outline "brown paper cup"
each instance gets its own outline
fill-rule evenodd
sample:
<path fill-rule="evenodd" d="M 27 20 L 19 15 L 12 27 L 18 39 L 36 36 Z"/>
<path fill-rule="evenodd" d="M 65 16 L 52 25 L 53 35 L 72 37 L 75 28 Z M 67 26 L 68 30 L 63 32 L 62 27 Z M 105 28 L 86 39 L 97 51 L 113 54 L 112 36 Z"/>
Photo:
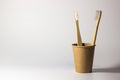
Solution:
<path fill-rule="evenodd" d="M 93 45 L 89 43 L 83 43 L 83 46 L 77 46 L 77 44 L 72 44 L 73 48 L 74 60 L 75 68 L 76 72 L 81 73 L 88 73 L 92 72 L 92 68 L 94 55 L 94 51 L 95 45 Z"/>

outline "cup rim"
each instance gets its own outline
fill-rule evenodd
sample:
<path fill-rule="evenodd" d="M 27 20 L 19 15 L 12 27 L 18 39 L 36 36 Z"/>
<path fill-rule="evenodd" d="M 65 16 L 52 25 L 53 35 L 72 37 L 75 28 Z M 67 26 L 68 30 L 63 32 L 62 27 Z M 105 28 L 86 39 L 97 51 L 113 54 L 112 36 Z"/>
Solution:
<path fill-rule="evenodd" d="M 82 42 L 83 46 L 77 46 L 77 43 L 73 43 L 72 46 L 75 47 L 81 47 L 79 48 L 85 47 L 83 48 L 88 47 L 92 47 L 97 46 L 90 43 L 83 43 Z"/>

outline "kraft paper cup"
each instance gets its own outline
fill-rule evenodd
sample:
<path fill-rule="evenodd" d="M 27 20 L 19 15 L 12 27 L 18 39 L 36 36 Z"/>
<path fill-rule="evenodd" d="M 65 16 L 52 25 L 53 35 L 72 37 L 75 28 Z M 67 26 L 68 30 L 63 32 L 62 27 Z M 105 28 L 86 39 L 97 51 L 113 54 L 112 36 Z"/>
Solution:
<path fill-rule="evenodd" d="M 77 44 L 72 44 L 73 49 L 74 59 L 75 68 L 76 72 L 81 73 L 88 73 L 92 72 L 92 67 L 93 63 L 94 53 L 95 45 L 93 45 L 89 43 L 83 43 L 83 46 L 77 46 Z"/>

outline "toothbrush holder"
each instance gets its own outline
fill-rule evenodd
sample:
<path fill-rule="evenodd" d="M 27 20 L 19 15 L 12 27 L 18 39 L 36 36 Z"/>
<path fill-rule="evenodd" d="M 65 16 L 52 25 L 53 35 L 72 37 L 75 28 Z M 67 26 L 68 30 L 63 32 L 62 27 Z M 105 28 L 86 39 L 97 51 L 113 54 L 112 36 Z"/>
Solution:
<path fill-rule="evenodd" d="M 94 54 L 95 45 L 93 45 L 90 43 L 82 43 L 83 46 L 77 46 L 76 42 L 75 44 L 72 44 L 73 50 L 74 59 L 75 71 L 79 73 L 91 73 L 92 71 L 93 62 Z"/>

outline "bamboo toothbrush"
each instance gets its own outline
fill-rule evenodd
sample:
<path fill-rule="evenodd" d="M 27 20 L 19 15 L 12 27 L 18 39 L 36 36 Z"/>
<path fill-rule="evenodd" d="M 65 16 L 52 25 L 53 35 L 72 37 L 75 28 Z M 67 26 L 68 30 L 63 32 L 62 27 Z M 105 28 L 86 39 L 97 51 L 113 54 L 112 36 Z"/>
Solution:
<path fill-rule="evenodd" d="M 75 24 L 77 32 L 77 46 L 82 46 L 82 42 L 80 32 L 79 28 L 79 24 L 78 15 L 76 11 L 74 15 Z"/>
<path fill-rule="evenodd" d="M 92 41 L 92 45 L 95 45 L 97 35 L 99 24 L 101 18 L 102 12 L 101 10 L 97 10 L 97 15 L 96 19 L 97 17 L 95 28 Z"/>

